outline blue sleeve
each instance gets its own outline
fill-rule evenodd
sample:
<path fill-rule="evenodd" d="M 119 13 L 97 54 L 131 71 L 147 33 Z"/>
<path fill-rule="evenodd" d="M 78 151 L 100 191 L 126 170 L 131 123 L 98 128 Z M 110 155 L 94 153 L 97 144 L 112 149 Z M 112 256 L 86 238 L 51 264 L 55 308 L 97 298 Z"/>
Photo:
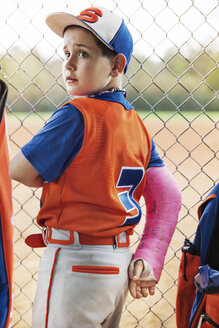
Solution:
<path fill-rule="evenodd" d="M 148 166 L 147 168 L 154 167 L 160 167 L 164 166 L 164 162 L 163 161 L 160 157 L 156 149 L 156 148 L 153 138 L 152 139 L 152 145 L 151 156 L 149 161 Z"/>
<path fill-rule="evenodd" d="M 50 182 L 59 177 L 68 166 L 80 150 L 83 142 L 84 132 L 84 121 L 83 116 L 77 108 L 70 104 L 66 104 L 66 105 L 54 112 L 49 121 L 39 132 L 39 133 L 32 138 L 32 140 L 22 147 L 21 151 L 27 159 L 36 169 L 44 180 Z"/>

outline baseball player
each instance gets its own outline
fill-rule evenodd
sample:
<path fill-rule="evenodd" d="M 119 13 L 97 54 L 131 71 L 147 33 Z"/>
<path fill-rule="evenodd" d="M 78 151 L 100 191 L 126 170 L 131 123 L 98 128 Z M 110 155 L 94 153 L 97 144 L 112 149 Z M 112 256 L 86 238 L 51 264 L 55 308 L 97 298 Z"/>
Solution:
<path fill-rule="evenodd" d="M 100 7 L 92 7 L 82 11 L 77 17 L 66 13 L 52 13 L 45 19 L 49 27 L 58 35 L 63 38 L 64 44 L 63 48 L 64 52 L 63 76 L 69 95 L 78 96 L 54 112 L 50 120 L 34 138 L 22 148 L 10 164 L 10 175 L 14 179 L 32 187 L 43 187 L 40 210 L 37 217 L 37 222 L 43 229 L 43 234 L 29 236 L 26 241 L 30 246 L 47 246 L 40 263 L 37 288 L 33 308 L 33 328 L 47 327 L 52 328 L 101 328 L 118 328 L 128 286 L 133 297 L 138 298 L 154 293 L 155 284 L 159 281 L 165 255 L 176 224 L 181 201 L 181 196 L 178 186 L 157 153 L 155 145 L 142 121 L 126 98 L 125 91 L 121 89 L 123 73 L 127 71 L 133 48 L 132 37 L 122 18 L 108 9 Z M 133 232 L 141 217 L 141 208 L 138 202 L 143 194 L 147 202 L 147 221 L 141 241 L 134 257 L 129 246 L 129 237 Z"/>
<path fill-rule="evenodd" d="M 8 171 L 9 165 L 9 154 L 7 132 L 6 111 L 5 106 L 7 98 L 8 88 L 4 81 L 0 79 L 0 157 L 1 161 L 0 178 L 0 328 L 6 328 L 11 327 L 13 295 L 13 244 L 12 207 L 12 186 Z"/>

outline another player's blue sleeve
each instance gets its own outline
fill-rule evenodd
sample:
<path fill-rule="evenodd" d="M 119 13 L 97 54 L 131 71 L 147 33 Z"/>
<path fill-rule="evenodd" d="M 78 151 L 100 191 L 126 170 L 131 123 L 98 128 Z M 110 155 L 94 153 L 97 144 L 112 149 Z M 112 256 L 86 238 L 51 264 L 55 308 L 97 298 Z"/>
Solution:
<path fill-rule="evenodd" d="M 155 167 L 160 167 L 164 166 L 164 162 L 163 161 L 160 157 L 156 149 L 156 148 L 153 138 L 152 141 L 152 147 L 150 160 L 148 164 L 148 167 L 146 168 Z"/>
<path fill-rule="evenodd" d="M 50 182 L 58 178 L 71 162 L 80 150 L 83 142 L 84 132 L 84 121 L 83 116 L 80 111 L 71 104 L 67 104 L 53 113 L 52 117 L 46 125 L 40 130 L 38 134 L 34 136 L 32 140 L 25 145 L 21 150 L 24 155 L 27 159 L 36 169 L 44 180 Z"/>

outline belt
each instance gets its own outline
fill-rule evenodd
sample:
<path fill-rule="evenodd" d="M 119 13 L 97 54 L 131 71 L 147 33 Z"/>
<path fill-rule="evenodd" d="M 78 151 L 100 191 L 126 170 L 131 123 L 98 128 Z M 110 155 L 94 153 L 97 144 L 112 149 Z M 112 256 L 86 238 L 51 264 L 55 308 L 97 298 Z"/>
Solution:
<path fill-rule="evenodd" d="M 25 243 L 29 246 L 33 248 L 40 247 L 44 247 L 48 245 L 46 244 L 51 244 L 70 245 L 74 244 L 75 238 L 76 233 L 78 237 L 78 241 L 80 245 L 112 245 L 116 247 L 121 248 L 128 247 L 130 244 L 130 240 L 129 236 L 125 231 L 116 236 L 106 237 L 97 237 L 75 232 L 70 230 L 65 230 L 57 229 L 49 227 L 44 227 L 42 234 L 34 234 L 30 235 L 25 239 Z"/>

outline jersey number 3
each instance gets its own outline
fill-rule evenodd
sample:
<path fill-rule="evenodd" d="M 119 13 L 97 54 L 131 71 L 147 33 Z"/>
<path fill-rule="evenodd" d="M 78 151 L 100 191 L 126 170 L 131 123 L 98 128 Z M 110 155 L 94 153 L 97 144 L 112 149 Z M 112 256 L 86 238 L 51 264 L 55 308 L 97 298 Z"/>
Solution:
<path fill-rule="evenodd" d="M 122 204 L 126 210 L 127 213 L 135 209 L 137 209 L 137 214 L 133 216 L 127 216 L 124 222 L 121 226 L 131 226 L 136 224 L 140 221 L 141 215 L 141 208 L 137 201 L 133 198 L 133 194 L 135 190 L 141 182 L 144 176 L 145 171 L 144 168 L 138 167 L 122 167 L 119 178 L 117 183 L 116 188 L 128 188 L 128 191 L 124 191 L 118 194 L 119 199 Z"/>

